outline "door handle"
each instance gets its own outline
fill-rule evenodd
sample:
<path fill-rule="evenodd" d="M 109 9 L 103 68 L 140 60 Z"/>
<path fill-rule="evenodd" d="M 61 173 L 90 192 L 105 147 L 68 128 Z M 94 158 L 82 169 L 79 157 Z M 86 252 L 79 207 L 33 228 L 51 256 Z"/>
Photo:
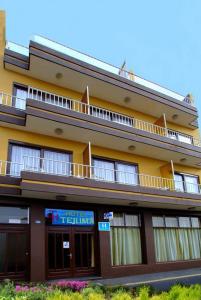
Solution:
<path fill-rule="evenodd" d="M 72 259 L 72 253 L 71 253 L 67 255 L 71 258 L 69 259 Z"/>

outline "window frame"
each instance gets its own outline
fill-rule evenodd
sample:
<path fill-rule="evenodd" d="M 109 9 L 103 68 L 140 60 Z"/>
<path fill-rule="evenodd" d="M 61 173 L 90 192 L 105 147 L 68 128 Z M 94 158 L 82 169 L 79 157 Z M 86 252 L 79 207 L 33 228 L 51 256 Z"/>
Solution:
<path fill-rule="evenodd" d="M 124 161 L 112 159 L 99 156 L 93 155 L 92 158 L 92 172 L 94 175 L 94 160 L 98 160 L 100 161 L 113 163 L 114 167 L 114 179 L 115 179 L 114 183 L 116 183 L 120 184 L 124 184 L 117 181 L 117 171 L 118 171 L 116 166 L 118 165 L 116 164 L 120 164 L 129 165 L 135 167 L 137 172 L 136 171 L 137 177 L 136 175 L 137 181 L 136 187 L 137 186 L 140 184 L 139 177 L 139 165 L 136 163 L 132 163 Z M 113 183 L 113 182 L 108 181 L 109 183 Z"/>
<path fill-rule="evenodd" d="M 12 95 L 15 97 L 12 97 L 12 106 L 15 107 L 16 107 L 16 103 L 17 91 L 18 88 L 25 91 L 26 89 L 27 93 L 27 97 L 28 95 L 28 85 L 22 84 L 17 82 L 13 82 L 12 91 Z"/>
<path fill-rule="evenodd" d="M 44 157 L 44 151 L 47 150 L 58 153 L 68 154 L 69 156 L 69 162 L 72 163 L 73 161 L 73 152 L 68 150 L 53 148 L 44 146 L 44 147 L 42 146 L 29 143 L 12 140 L 9 140 L 8 143 L 8 148 L 7 161 L 10 162 L 11 162 L 12 154 L 12 147 L 13 145 L 18 146 L 34 149 L 40 150 L 40 164 L 40 168 L 42 168 L 42 160 Z M 8 164 L 7 167 L 7 174 L 10 174 L 10 164 Z M 72 165 L 70 170 L 71 172 L 72 174 L 73 167 Z"/>
<path fill-rule="evenodd" d="M 152 228 L 155 229 L 188 229 L 201 229 L 201 217 L 196 215 L 165 215 L 154 214 L 153 216 L 152 214 Z M 175 226 L 173 227 L 166 226 L 166 223 L 165 218 L 168 217 L 173 217 L 177 219 L 177 223 L 178 225 L 176 228 Z M 180 226 L 179 219 L 181 217 L 188 217 L 190 220 L 190 227 Z M 164 226 L 163 227 L 159 226 L 154 226 L 153 223 L 153 217 L 159 217 L 163 218 L 163 222 Z M 198 218 L 199 223 L 199 227 L 193 227 L 192 224 L 192 218 Z"/>
<path fill-rule="evenodd" d="M 182 181 L 183 191 L 179 191 L 182 192 L 188 192 L 187 189 L 186 181 L 185 180 L 185 176 L 187 176 L 197 178 L 198 191 L 199 193 L 201 192 L 200 183 L 200 179 L 199 175 L 197 175 L 186 173 L 179 172 L 176 171 L 175 170 L 174 175 L 178 175 L 182 177 Z M 174 181 L 175 183 L 175 180 Z"/>

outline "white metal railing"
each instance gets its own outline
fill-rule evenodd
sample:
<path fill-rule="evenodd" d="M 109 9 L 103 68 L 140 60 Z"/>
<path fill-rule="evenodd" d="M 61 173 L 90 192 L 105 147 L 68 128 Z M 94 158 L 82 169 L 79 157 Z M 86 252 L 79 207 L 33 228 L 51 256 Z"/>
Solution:
<path fill-rule="evenodd" d="M 26 99 L 21 98 L 17 96 L 11 95 L 0 91 L 0 104 L 6 106 L 14 107 L 21 110 L 25 110 L 26 106 Z"/>
<path fill-rule="evenodd" d="M 125 70 L 124 68 L 119 68 L 110 64 L 78 51 L 50 40 L 41 36 L 35 35 L 32 40 L 42 45 L 46 46 L 59 52 L 70 56 L 102 69 L 114 74 L 115 74 L 128 79 L 157 92 L 158 92 L 182 102 L 182 101 L 190 105 L 194 106 L 194 101 L 190 97 L 186 97 L 159 85 L 134 74 L 133 72 Z M 12 42 L 7 41 L 6 48 L 24 55 L 28 57 L 29 55 L 29 49 L 25 47 Z"/>
<path fill-rule="evenodd" d="M 195 146 L 201 147 L 201 141 L 189 135 L 182 133 L 151 123 L 141 120 L 122 114 L 102 108 L 92 105 L 87 104 L 77 100 L 72 99 L 42 90 L 28 86 L 28 92 L 27 97 L 34 100 L 46 103 L 52 105 L 60 107 L 80 113 L 89 115 L 112 122 L 131 127 L 144 131 L 177 140 L 184 143 L 191 144 Z M 0 92 L 0 104 L 2 105 L 11 106 L 21 110 L 26 110 L 26 99 Z"/>
<path fill-rule="evenodd" d="M 0 161 L 0 175 L 10 176 L 15 177 L 21 177 L 21 171 L 25 171 L 37 173 L 54 175 L 59 176 L 80 178 L 84 180 L 85 178 L 97 181 L 108 182 L 127 185 L 132 186 L 140 186 L 144 187 L 157 189 L 165 191 L 174 191 L 190 193 L 200 194 L 200 184 L 196 184 L 189 182 L 177 181 L 173 179 L 165 178 L 144 174 L 139 174 L 134 172 L 120 171 L 118 170 L 100 167 L 80 164 L 57 160 L 53 160 L 35 157 L 30 157 L 25 156 L 22 163 L 16 162 Z"/>

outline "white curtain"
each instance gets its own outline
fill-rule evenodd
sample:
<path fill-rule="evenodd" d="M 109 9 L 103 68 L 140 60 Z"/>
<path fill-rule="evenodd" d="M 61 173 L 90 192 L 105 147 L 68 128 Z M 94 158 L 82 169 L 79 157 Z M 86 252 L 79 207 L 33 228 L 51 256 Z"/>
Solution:
<path fill-rule="evenodd" d="M 26 106 L 26 99 L 28 94 L 27 90 L 23 89 L 21 89 L 17 87 L 16 90 L 16 96 L 14 97 L 15 107 L 19 109 L 25 110 Z"/>
<path fill-rule="evenodd" d="M 138 183 L 137 170 L 136 166 L 129 165 L 125 164 L 118 163 L 117 166 L 116 177 L 117 175 L 117 182 L 125 184 L 133 185 L 137 185 Z"/>
<path fill-rule="evenodd" d="M 94 166 L 93 170 L 94 176 L 95 179 L 99 179 L 100 180 L 114 182 L 115 180 L 115 178 L 114 163 L 112 162 L 105 161 L 94 159 Z"/>
<path fill-rule="evenodd" d="M 138 215 L 132 215 L 120 213 L 115 213 L 113 220 L 111 220 L 110 242 L 111 248 L 111 253 L 112 265 L 119 265 L 138 264 L 142 264 L 141 242 L 140 229 L 139 219 Z"/>
<path fill-rule="evenodd" d="M 32 148 L 15 145 L 12 146 L 11 156 L 10 171 L 10 175 L 15 176 L 20 176 L 20 173 L 22 169 L 33 171 L 39 171 L 40 167 L 40 150 L 36 149 L 32 149 Z"/>
<path fill-rule="evenodd" d="M 192 193 L 199 193 L 198 178 L 199 177 L 195 177 L 186 175 L 184 177 L 185 179 L 186 191 Z"/>
<path fill-rule="evenodd" d="M 70 166 L 70 155 L 66 153 L 56 152 L 54 151 L 44 150 L 44 159 L 42 165 L 42 170 L 46 173 L 58 175 L 62 175 L 69 176 L 71 167 Z"/>
<path fill-rule="evenodd" d="M 176 191 L 180 191 L 183 192 L 184 190 L 183 179 L 182 175 L 176 174 L 174 175 L 175 189 Z"/>

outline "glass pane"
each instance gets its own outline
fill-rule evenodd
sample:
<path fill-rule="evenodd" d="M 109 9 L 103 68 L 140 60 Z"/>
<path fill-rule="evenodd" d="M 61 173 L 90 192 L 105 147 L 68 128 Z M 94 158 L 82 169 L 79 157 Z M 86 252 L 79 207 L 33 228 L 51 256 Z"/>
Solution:
<path fill-rule="evenodd" d="M 12 207 L 0 207 L 0 223 L 5 224 L 9 223 L 12 224 L 28 224 L 29 222 L 29 210 L 28 208 Z"/>
<path fill-rule="evenodd" d="M 111 219 L 110 222 L 111 226 L 124 226 L 124 217 L 123 213 L 114 213 L 112 221 Z"/>
<path fill-rule="evenodd" d="M 5 266 L 6 250 L 6 233 L 4 233 L 0 232 L 0 273 L 3 273 L 5 270 Z"/>
<path fill-rule="evenodd" d="M 56 233 L 56 242 L 55 240 L 56 246 L 56 268 L 58 269 L 62 268 L 62 259 L 63 247 L 62 234 L 60 233 Z"/>
<path fill-rule="evenodd" d="M 70 266 L 70 245 L 69 234 L 63 234 L 63 256 L 64 264 L 64 268 L 69 268 Z"/>
<path fill-rule="evenodd" d="M 185 179 L 186 191 L 192 193 L 199 193 L 198 178 L 197 176 L 191 176 L 185 175 L 184 177 Z"/>
<path fill-rule="evenodd" d="M 8 272 L 16 272 L 17 270 L 16 262 L 17 258 L 18 245 L 17 244 L 17 237 L 16 233 L 8 233 L 7 236 L 8 241 L 7 242 L 7 256 L 8 260 L 7 269 Z"/>
<path fill-rule="evenodd" d="M 179 174 L 175 174 L 174 176 L 175 188 L 176 191 L 180 191 L 182 192 L 184 191 L 183 176 Z"/>
<path fill-rule="evenodd" d="M 28 93 L 27 89 L 19 86 L 17 87 L 16 85 L 16 97 L 13 97 L 15 103 L 15 107 L 20 109 L 25 110 L 26 106 L 26 100 Z"/>
<path fill-rule="evenodd" d="M 27 241 L 26 238 L 26 234 L 24 233 L 19 233 L 21 234 L 17 234 L 17 270 L 18 272 L 23 271 L 25 271 L 26 267 L 26 253 L 27 249 L 26 245 Z"/>
<path fill-rule="evenodd" d="M 98 180 L 110 181 L 114 182 L 115 181 L 114 164 L 113 162 L 109 162 L 100 160 L 94 159 L 94 169 L 93 167 L 94 173 L 94 178 Z"/>
<path fill-rule="evenodd" d="M 66 153 L 62 153 L 53 151 L 45 150 L 44 153 L 44 158 L 42 168 L 43 171 L 47 173 L 52 174 L 68 176 L 70 175 L 70 155 Z"/>
<path fill-rule="evenodd" d="M 51 269 L 55 268 L 55 234 L 53 233 L 49 233 L 48 236 L 48 265 L 49 269 Z"/>
<path fill-rule="evenodd" d="M 139 221 L 139 217 L 140 216 L 136 215 L 125 214 L 125 225 L 128 226 L 133 226 L 138 227 L 140 226 Z"/>
<path fill-rule="evenodd" d="M 179 226 L 181 227 L 185 227 L 190 228 L 191 227 L 190 218 L 188 217 L 179 217 Z"/>
<path fill-rule="evenodd" d="M 138 178 L 137 171 L 137 167 L 132 165 L 126 164 L 124 164 L 118 163 L 117 166 L 116 174 L 117 178 L 117 182 L 125 184 L 136 185 L 138 184 Z"/>
<path fill-rule="evenodd" d="M 199 228 L 200 226 L 199 218 L 195 217 L 191 217 L 191 224 L 193 228 Z"/>
<path fill-rule="evenodd" d="M 165 221 L 166 227 L 178 227 L 178 219 L 175 217 L 165 217 Z"/>
<path fill-rule="evenodd" d="M 93 235 L 89 233 L 77 233 L 79 234 L 75 234 L 75 263 L 76 267 L 85 267 L 85 268 L 94 266 L 94 244 Z"/>
<path fill-rule="evenodd" d="M 22 170 L 26 170 L 36 172 L 40 171 L 40 150 L 16 145 L 12 145 L 11 158 L 10 171 L 10 175 L 15 176 L 20 176 L 20 174 Z"/>
<path fill-rule="evenodd" d="M 165 226 L 164 222 L 164 218 L 159 216 L 153 216 L 152 219 L 153 227 L 164 227 Z"/>

